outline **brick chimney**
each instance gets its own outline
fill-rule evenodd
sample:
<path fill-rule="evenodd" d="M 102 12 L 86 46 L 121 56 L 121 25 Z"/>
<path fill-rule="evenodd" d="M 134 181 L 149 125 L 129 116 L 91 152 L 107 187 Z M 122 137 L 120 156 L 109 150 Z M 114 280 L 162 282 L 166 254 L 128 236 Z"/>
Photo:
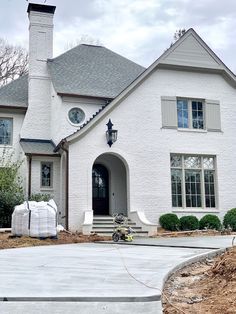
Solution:
<path fill-rule="evenodd" d="M 28 109 L 24 121 L 21 133 L 21 138 L 47 139 L 50 138 L 51 92 L 51 81 L 47 65 L 47 59 L 52 58 L 53 56 L 53 18 L 56 7 L 54 6 L 31 3 L 29 3 L 27 11 L 29 18 L 29 69 Z"/>

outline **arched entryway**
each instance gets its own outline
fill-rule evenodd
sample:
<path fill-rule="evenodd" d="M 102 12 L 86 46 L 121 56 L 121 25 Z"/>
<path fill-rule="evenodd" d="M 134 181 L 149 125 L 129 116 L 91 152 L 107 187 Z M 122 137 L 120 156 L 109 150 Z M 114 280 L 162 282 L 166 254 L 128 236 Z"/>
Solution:
<path fill-rule="evenodd" d="M 108 171 L 106 167 L 100 164 L 95 164 L 93 167 L 92 173 L 92 177 L 93 199 L 93 207 L 94 215 L 109 215 L 109 178 Z"/>
<path fill-rule="evenodd" d="M 94 215 L 109 215 L 111 216 L 117 213 L 122 213 L 127 216 L 127 173 L 125 165 L 123 161 L 117 156 L 113 154 L 106 153 L 101 155 L 95 160 L 92 171 L 92 187 L 93 207 Z"/>

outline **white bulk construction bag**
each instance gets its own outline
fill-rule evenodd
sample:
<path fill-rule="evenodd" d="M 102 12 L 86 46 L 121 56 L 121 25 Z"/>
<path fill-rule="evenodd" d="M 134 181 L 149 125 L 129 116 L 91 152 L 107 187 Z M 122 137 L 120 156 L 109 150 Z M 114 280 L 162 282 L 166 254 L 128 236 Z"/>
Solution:
<path fill-rule="evenodd" d="M 25 202 L 20 205 L 15 207 L 12 217 L 12 233 L 18 236 L 27 235 L 33 237 L 38 237 L 42 238 L 51 237 L 55 237 L 57 234 L 57 228 L 56 230 L 57 222 L 57 207 L 54 201 L 50 200 L 49 202 L 37 202 L 33 201 Z"/>
<path fill-rule="evenodd" d="M 12 221 L 11 226 L 12 230 L 11 231 L 13 235 L 20 236 L 25 235 L 29 235 L 29 230 L 28 226 L 29 220 L 29 212 L 26 201 L 23 204 L 16 206 L 12 215 Z"/>

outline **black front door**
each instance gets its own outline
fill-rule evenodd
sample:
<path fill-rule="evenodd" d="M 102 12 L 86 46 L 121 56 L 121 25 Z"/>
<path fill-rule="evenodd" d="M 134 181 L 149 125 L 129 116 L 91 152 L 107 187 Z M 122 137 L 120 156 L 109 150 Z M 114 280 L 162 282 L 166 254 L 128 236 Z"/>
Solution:
<path fill-rule="evenodd" d="M 98 164 L 93 165 L 92 177 L 93 197 L 93 207 L 94 215 L 109 215 L 109 181 L 108 172 L 106 168 L 102 165 Z"/>

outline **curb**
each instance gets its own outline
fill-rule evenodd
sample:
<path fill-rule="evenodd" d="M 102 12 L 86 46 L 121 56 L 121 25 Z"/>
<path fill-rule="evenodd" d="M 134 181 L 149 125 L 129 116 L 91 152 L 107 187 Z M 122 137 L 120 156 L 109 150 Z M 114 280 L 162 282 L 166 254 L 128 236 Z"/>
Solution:
<path fill-rule="evenodd" d="M 129 302 L 127 303 L 134 302 L 154 302 L 161 301 L 161 295 L 156 294 L 156 295 L 147 296 L 127 297 L 0 297 L 0 303 L 3 302 Z"/>
<path fill-rule="evenodd" d="M 206 259 L 207 258 L 212 258 L 217 256 L 223 253 L 228 249 L 231 247 L 225 247 L 227 248 L 223 248 L 200 254 L 185 261 L 177 265 L 166 274 L 163 280 L 162 285 L 161 291 L 163 292 L 164 288 L 164 286 L 167 281 L 173 274 L 179 270 L 180 270 L 185 267 L 195 263 L 200 262 Z"/>
<path fill-rule="evenodd" d="M 159 244 L 150 244 L 144 243 L 126 242 L 122 242 L 104 241 L 95 241 L 94 243 L 98 244 L 102 244 L 119 245 L 137 246 L 152 247 L 160 247 L 175 248 L 179 248 L 194 249 L 198 249 L 205 250 L 203 249 L 210 250 L 217 250 L 221 248 L 217 247 L 205 247 L 186 245 L 177 245 Z"/>

